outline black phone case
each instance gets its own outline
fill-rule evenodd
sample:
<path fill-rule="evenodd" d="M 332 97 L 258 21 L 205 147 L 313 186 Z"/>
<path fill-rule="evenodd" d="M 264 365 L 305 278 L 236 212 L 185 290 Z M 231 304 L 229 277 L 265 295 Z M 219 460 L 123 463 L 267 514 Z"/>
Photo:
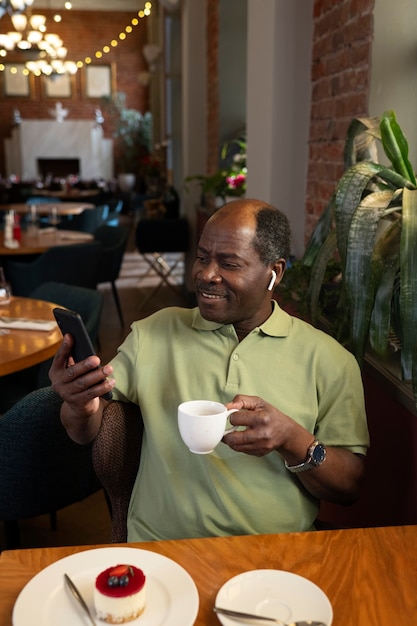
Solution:
<path fill-rule="evenodd" d="M 72 354 L 75 362 L 78 362 L 92 355 L 95 355 L 95 351 L 90 338 L 87 332 L 83 321 L 81 317 L 77 312 L 59 308 L 54 308 L 53 312 L 58 325 L 63 335 L 67 333 L 71 334 L 74 339 L 74 344 Z"/>
<path fill-rule="evenodd" d="M 92 355 L 96 354 L 95 350 L 81 317 L 77 312 L 60 308 L 54 308 L 53 313 L 60 329 L 63 335 L 67 333 L 71 335 L 74 339 L 74 343 L 72 351 L 72 357 L 76 363 Z M 112 396 L 112 392 L 108 392 L 101 397 L 111 401 Z"/>

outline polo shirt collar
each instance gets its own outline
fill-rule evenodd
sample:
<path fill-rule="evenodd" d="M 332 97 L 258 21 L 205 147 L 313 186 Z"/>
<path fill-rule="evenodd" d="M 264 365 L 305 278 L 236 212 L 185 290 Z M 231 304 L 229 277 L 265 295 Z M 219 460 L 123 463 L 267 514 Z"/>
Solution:
<path fill-rule="evenodd" d="M 280 308 L 276 300 L 272 300 L 273 309 L 271 315 L 258 329 L 266 335 L 277 337 L 287 336 L 289 334 L 291 322 L 291 317 L 284 311 Z M 204 319 L 201 315 L 198 307 L 196 307 L 193 314 L 192 327 L 198 330 L 213 331 L 229 325 L 216 322 L 212 322 Z"/>

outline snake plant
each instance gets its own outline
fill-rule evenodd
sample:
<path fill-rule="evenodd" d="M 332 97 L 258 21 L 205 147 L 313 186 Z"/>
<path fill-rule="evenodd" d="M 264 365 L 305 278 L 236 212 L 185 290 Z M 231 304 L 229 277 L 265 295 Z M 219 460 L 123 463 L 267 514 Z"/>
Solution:
<path fill-rule="evenodd" d="M 316 323 L 319 315 L 318 298 L 328 260 L 337 256 L 341 268 L 341 283 L 337 335 L 343 338 L 343 329 L 347 329 L 346 342 L 361 366 L 368 345 L 380 356 L 387 356 L 390 336 L 394 328 L 400 341 L 402 378 L 412 381 L 417 407 L 417 187 L 415 174 L 408 158 L 408 144 L 393 111 L 387 111 L 379 118 L 360 118 L 353 120 L 349 128 L 345 148 L 345 170 L 328 205 L 318 222 L 304 254 L 303 263 L 311 268 L 310 282 L 307 296 L 311 320 Z M 379 164 L 377 156 L 377 146 L 381 144 L 390 165 Z M 396 307 L 399 311 L 398 318 L 393 314 Z M 380 235 L 382 223 L 386 227 Z M 399 300 L 394 297 L 399 291 Z"/>

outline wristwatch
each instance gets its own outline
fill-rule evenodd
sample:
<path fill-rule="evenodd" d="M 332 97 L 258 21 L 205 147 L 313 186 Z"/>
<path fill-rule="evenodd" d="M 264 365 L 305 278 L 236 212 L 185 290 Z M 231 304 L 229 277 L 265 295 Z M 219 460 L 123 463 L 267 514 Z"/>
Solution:
<path fill-rule="evenodd" d="M 288 471 L 295 473 L 302 472 L 313 468 L 318 466 L 322 464 L 326 458 L 326 448 L 319 440 L 315 439 L 308 449 L 306 459 L 303 463 L 291 466 L 285 461 L 285 466 Z"/>

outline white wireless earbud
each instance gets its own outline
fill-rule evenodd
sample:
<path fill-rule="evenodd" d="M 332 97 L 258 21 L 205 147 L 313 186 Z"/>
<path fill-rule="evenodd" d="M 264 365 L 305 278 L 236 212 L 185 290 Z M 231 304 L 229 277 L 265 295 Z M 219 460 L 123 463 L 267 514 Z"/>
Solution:
<path fill-rule="evenodd" d="M 270 282 L 268 286 L 268 290 L 271 291 L 273 290 L 276 278 L 277 278 L 277 274 L 276 273 L 273 269 L 272 271 L 272 276 Z"/>

